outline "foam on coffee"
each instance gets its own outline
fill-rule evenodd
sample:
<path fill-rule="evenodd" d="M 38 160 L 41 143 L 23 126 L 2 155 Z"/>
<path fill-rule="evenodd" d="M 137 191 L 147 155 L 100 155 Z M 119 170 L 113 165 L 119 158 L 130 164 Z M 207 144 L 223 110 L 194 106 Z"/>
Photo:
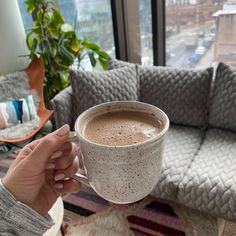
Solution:
<path fill-rule="evenodd" d="M 137 143 L 143 142 L 156 136 L 164 127 L 161 121 L 152 115 L 147 113 L 134 111 L 118 111 L 114 112 L 110 112 L 100 115 L 96 116 L 89 120 L 85 127 L 83 132 L 83 136 L 87 139 L 95 143 L 111 146 L 125 146 Z"/>

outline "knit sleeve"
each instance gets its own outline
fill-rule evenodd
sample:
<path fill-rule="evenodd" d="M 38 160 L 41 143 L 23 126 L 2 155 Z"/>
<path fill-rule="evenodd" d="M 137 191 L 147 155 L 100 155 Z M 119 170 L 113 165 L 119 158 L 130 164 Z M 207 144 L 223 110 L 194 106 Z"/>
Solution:
<path fill-rule="evenodd" d="M 24 204 L 16 200 L 12 194 L 5 188 L 0 179 L 0 235 L 3 236 L 33 236 L 31 235 L 37 236 L 41 236 L 54 224 L 52 219 L 48 214 L 47 218 L 40 215 L 32 209 Z"/>

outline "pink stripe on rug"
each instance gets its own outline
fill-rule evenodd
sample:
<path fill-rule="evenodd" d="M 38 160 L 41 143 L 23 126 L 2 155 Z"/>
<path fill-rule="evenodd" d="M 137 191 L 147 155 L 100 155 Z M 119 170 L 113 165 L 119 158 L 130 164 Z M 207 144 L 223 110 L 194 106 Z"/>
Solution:
<path fill-rule="evenodd" d="M 164 213 L 154 212 L 149 210 L 143 209 L 141 209 L 141 210 L 133 214 L 133 215 L 137 216 L 141 218 L 144 218 L 148 220 L 153 221 L 155 218 L 155 222 L 158 222 L 163 225 L 170 227 L 172 227 L 178 230 L 183 230 L 184 227 L 183 226 L 182 222 L 179 218 L 175 218 L 167 215 L 162 214 Z"/>

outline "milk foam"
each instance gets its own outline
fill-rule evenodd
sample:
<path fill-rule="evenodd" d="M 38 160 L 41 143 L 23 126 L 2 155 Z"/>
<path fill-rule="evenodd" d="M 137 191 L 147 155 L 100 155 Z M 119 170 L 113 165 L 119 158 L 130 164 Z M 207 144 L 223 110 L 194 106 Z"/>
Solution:
<path fill-rule="evenodd" d="M 149 114 L 143 112 L 131 111 L 118 111 L 116 112 L 109 112 L 105 114 L 97 116 L 91 119 L 87 124 L 84 130 L 83 134 L 85 138 L 95 143 L 111 146 L 124 146 L 131 145 L 137 143 L 143 142 L 154 137 L 160 133 L 163 128 L 163 124 L 155 117 Z"/>

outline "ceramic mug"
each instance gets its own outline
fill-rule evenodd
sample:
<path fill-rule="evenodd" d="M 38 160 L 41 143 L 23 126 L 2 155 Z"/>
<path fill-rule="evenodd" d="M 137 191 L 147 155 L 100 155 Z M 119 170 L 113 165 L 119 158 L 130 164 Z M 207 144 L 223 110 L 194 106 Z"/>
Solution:
<path fill-rule="evenodd" d="M 125 204 L 135 202 L 147 196 L 153 189 L 159 180 L 161 171 L 164 142 L 164 138 L 169 126 L 169 120 L 166 114 L 158 108 L 152 105 L 144 103 L 131 101 L 121 101 L 119 102 L 113 102 L 105 103 L 92 107 L 81 114 L 77 119 L 75 123 L 75 128 L 74 137 L 70 140 L 77 140 L 79 147 L 84 169 L 86 174 L 84 175 L 77 173 L 74 178 L 79 181 L 92 187 L 97 194 L 108 201 L 119 204 Z M 94 143 L 90 141 L 83 136 L 83 131 L 89 119 L 96 116 L 113 111 L 136 111 L 154 115 L 159 120 L 164 124 L 163 129 L 155 136 L 143 142 L 125 146 L 108 146 Z"/>

